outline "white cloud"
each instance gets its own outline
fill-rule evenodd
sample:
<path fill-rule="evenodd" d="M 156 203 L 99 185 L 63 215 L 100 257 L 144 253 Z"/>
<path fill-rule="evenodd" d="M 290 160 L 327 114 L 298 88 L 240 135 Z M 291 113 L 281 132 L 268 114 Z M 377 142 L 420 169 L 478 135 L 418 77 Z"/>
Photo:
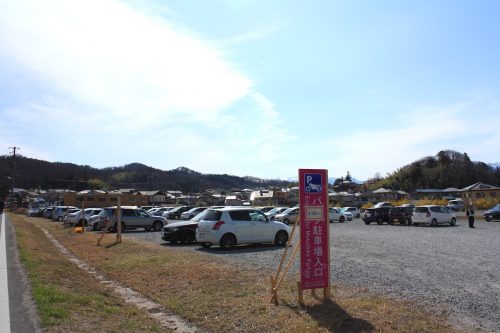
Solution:
<path fill-rule="evenodd" d="M 176 31 L 165 21 L 147 16 L 113 0 L 87 1 L 61 1 L 57 0 L 37 2 L 23 0 L 1 5 L 0 18 L 2 52 L 27 70 L 31 71 L 57 89 L 77 100 L 106 109 L 116 115 L 129 115 L 139 112 L 149 115 L 185 113 L 195 116 L 201 112 L 215 112 L 248 94 L 253 82 L 236 70 L 221 56 L 220 52 L 207 43 L 187 34 Z"/>
<path fill-rule="evenodd" d="M 15 124 L 9 136 L 19 138 L 21 132 L 25 130 L 26 137 L 21 141 L 26 151 L 51 151 L 57 160 L 89 164 L 89 153 L 99 166 L 107 166 L 138 161 L 165 168 L 181 165 L 219 173 L 227 169 L 239 170 L 238 163 L 248 163 L 257 159 L 271 160 L 288 139 L 284 125 L 271 102 L 263 95 L 254 91 L 253 81 L 234 66 L 217 47 L 147 11 L 137 11 L 116 0 L 73 1 L 51 0 L 42 2 L 20 1 L 0 3 L 0 57 L 10 63 L 14 72 L 21 73 L 31 82 L 37 82 L 21 101 L 0 110 L 2 117 Z M 234 152 L 248 150 L 252 154 L 245 154 L 228 164 L 222 157 Z M 267 144 L 274 132 L 280 135 L 271 146 Z M 235 103 L 243 104 L 241 108 L 234 108 Z M 207 161 L 213 162 L 207 167 Z"/>
<path fill-rule="evenodd" d="M 323 149 L 335 152 L 331 158 L 325 158 L 323 163 L 341 172 L 334 175 L 343 175 L 348 169 L 355 178 L 362 179 L 373 177 L 377 171 L 383 175 L 394 172 L 399 168 L 420 158 L 435 154 L 444 149 L 452 149 L 461 152 L 466 152 L 474 159 L 485 158 L 495 151 L 500 151 L 500 133 L 496 127 L 500 120 L 500 108 L 496 99 L 492 96 L 476 96 L 452 105 L 438 106 L 421 106 L 402 113 L 399 119 L 388 119 L 387 124 L 380 128 L 374 128 L 367 124 L 352 134 L 344 137 L 338 137 L 327 141 Z"/>

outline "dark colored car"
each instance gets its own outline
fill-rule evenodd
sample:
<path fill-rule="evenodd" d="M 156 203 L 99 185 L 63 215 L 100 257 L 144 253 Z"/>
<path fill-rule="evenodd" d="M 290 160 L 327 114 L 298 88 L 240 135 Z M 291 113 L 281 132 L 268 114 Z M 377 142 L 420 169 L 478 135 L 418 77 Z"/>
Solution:
<path fill-rule="evenodd" d="M 365 210 L 363 217 L 363 221 L 368 225 L 372 222 L 378 222 L 376 223 L 380 225 L 384 222 L 390 223 L 389 222 L 389 210 L 393 207 L 379 207 L 375 208 L 369 208 Z"/>
<path fill-rule="evenodd" d="M 168 219 L 180 219 L 182 213 L 187 211 L 195 207 L 196 206 L 178 206 L 180 207 L 176 207 L 170 210 L 163 215 L 163 217 L 165 217 Z"/>
<path fill-rule="evenodd" d="M 484 216 L 485 220 L 489 222 L 489 221 L 496 220 L 500 220 L 500 204 L 498 204 L 493 207 L 485 212 L 483 216 Z"/>
<path fill-rule="evenodd" d="M 164 241 L 168 241 L 172 243 L 190 244 L 195 242 L 195 235 L 199 220 L 206 215 L 199 214 L 190 220 L 171 223 L 164 226 L 161 231 L 161 236 Z"/>
<path fill-rule="evenodd" d="M 389 217 L 389 224 L 393 224 L 396 222 L 398 222 L 403 225 L 410 225 L 411 223 L 411 219 L 413 212 L 413 208 L 408 206 L 398 206 L 396 207 L 391 208 L 390 207 L 388 219 Z"/>

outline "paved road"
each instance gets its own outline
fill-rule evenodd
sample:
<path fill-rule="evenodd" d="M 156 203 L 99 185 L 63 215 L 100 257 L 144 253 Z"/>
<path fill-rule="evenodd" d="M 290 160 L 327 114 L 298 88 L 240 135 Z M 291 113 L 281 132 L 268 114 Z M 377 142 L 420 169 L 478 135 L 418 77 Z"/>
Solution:
<path fill-rule="evenodd" d="M 35 306 L 32 300 L 30 287 L 20 262 L 14 230 L 10 222 L 5 213 L 0 218 L 1 225 L 0 232 L 0 332 L 5 333 L 16 333 L 41 332 L 38 323 L 38 318 L 36 314 Z"/>
<path fill-rule="evenodd" d="M 397 298 L 415 301 L 421 306 L 431 309 L 438 309 L 442 306 L 450 310 L 452 320 L 458 323 L 478 327 L 495 332 L 500 332 L 500 223 L 492 222 L 476 221 L 476 229 L 469 229 L 465 220 L 459 220 L 456 227 L 445 226 L 433 227 L 395 226 L 371 224 L 367 226 L 359 218 L 351 222 L 330 224 L 331 242 L 332 282 L 365 288 Z M 282 249 L 269 245 L 241 246 L 232 251 L 224 251 L 217 248 L 204 249 L 197 245 L 183 246 L 167 244 L 160 239 L 160 233 L 130 232 L 125 235 L 143 238 L 179 251 L 198 251 L 208 253 L 226 260 L 254 266 L 270 272 L 274 271 L 281 257 Z M 292 268 L 298 271 L 298 264 Z"/>

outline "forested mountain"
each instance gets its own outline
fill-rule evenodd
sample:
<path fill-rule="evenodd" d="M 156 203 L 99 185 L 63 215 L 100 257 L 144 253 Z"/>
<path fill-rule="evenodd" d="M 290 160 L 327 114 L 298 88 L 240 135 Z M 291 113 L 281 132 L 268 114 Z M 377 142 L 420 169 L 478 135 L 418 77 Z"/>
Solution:
<path fill-rule="evenodd" d="M 90 189 L 104 189 L 133 188 L 139 190 L 179 190 L 185 193 L 192 193 L 208 189 L 257 188 L 261 186 L 282 186 L 284 182 L 277 180 L 264 180 L 253 177 L 241 177 L 224 174 L 204 174 L 182 167 L 168 171 L 157 169 L 138 163 L 134 163 L 119 167 L 113 167 L 100 169 L 68 163 L 49 162 L 25 157 L 17 155 L 16 160 L 16 173 L 15 186 L 24 189 L 37 188 L 45 189 L 64 188 L 75 190 Z M 10 177 L 12 173 L 12 156 L 0 156 L 0 192 L 7 193 L 11 181 L 6 176 Z"/>
<path fill-rule="evenodd" d="M 283 187 L 287 181 L 273 180 L 264 180 L 254 177 L 241 177 L 224 174 L 202 174 L 184 167 L 166 171 L 154 168 L 138 163 L 134 163 L 119 167 L 114 167 L 99 169 L 88 166 L 82 166 L 70 163 L 49 162 L 16 155 L 16 171 L 15 186 L 24 189 L 37 188 L 44 189 L 65 188 L 74 190 L 91 189 L 105 189 L 132 188 L 140 190 L 179 190 L 185 193 L 194 193 L 209 189 L 253 188 L 274 186 Z M 481 182 L 500 187 L 500 167 L 496 165 L 490 166 L 482 162 L 472 162 L 467 154 L 449 150 L 439 152 L 436 156 L 425 157 L 401 168 L 384 178 L 369 183 L 372 190 L 380 187 L 411 192 L 420 189 L 427 188 L 442 189 L 450 187 L 462 188 L 480 181 Z M 0 156 L 0 197 L 8 192 L 10 187 L 10 177 L 12 173 L 12 156 Z"/>
<path fill-rule="evenodd" d="M 425 157 L 401 168 L 384 178 L 379 180 L 372 185 L 373 188 L 377 188 L 382 187 L 390 189 L 401 190 L 408 192 L 412 192 L 418 189 L 443 189 L 451 187 L 460 189 L 473 184 L 477 182 L 481 182 L 500 187 L 500 167 L 496 166 L 490 166 L 482 162 L 472 162 L 467 154 L 449 150 L 444 150 L 439 152 L 436 156 L 431 156 Z"/>

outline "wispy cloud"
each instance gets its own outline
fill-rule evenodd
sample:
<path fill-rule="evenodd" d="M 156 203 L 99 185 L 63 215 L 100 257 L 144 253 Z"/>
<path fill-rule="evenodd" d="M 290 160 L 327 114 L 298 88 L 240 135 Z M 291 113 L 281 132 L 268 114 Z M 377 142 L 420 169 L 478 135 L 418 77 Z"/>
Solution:
<path fill-rule="evenodd" d="M 181 165 L 223 173 L 226 163 L 213 158 L 226 155 L 233 151 L 247 149 L 253 152 L 235 160 L 243 163 L 254 159 L 270 160 L 288 139 L 286 128 L 271 102 L 263 95 L 255 91 L 253 80 L 233 65 L 219 46 L 195 36 L 192 31 L 171 24 L 166 20 L 143 10 L 139 11 L 116 0 L 73 1 L 51 0 L 42 2 L 20 1 L 0 3 L 0 57 L 9 63 L 14 70 L 44 87 L 23 93 L 25 100 L 0 110 L 2 117 L 15 124 L 10 137 L 28 128 L 30 134 L 19 143 L 34 150 L 49 151 L 55 148 L 46 145 L 58 144 L 59 148 L 53 158 L 80 161 L 87 153 L 98 154 L 98 150 L 107 152 L 99 159 L 102 166 L 138 161 L 165 168 Z M 274 126 L 280 137 L 272 147 L 266 145 Z M 263 33 L 253 33 L 239 40 L 257 37 Z M 234 108 L 234 104 L 242 104 L 243 108 Z M 212 166 L 207 165 L 206 160 L 213 161 Z"/>
<path fill-rule="evenodd" d="M 468 152 L 472 159 L 480 159 L 491 154 L 492 151 L 500 151 L 500 133 L 495 127 L 500 121 L 500 108 L 497 99 L 493 96 L 474 96 L 452 105 L 436 106 L 421 106 L 408 110 L 403 110 L 398 120 L 389 122 L 381 128 L 372 128 L 368 126 L 347 136 L 335 138 L 327 141 L 324 149 L 335 150 L 331 158 L 324 159 L 324 163 L 342 171 L 340 175 L 349 170 L 352 175 L 359 178 L 372 177 L 377 171 L 384 175 L 395 171 L 399 168 L 420 158 L 434 154 L 444 149 L 452 149 L 462 152 Z M 488 150 L 488 154 L 481 155 L 481 150 Z M 484 148 L 476 146 L 484 144 Z M 477 154 L 471 155 L 471 150 Z"/>

